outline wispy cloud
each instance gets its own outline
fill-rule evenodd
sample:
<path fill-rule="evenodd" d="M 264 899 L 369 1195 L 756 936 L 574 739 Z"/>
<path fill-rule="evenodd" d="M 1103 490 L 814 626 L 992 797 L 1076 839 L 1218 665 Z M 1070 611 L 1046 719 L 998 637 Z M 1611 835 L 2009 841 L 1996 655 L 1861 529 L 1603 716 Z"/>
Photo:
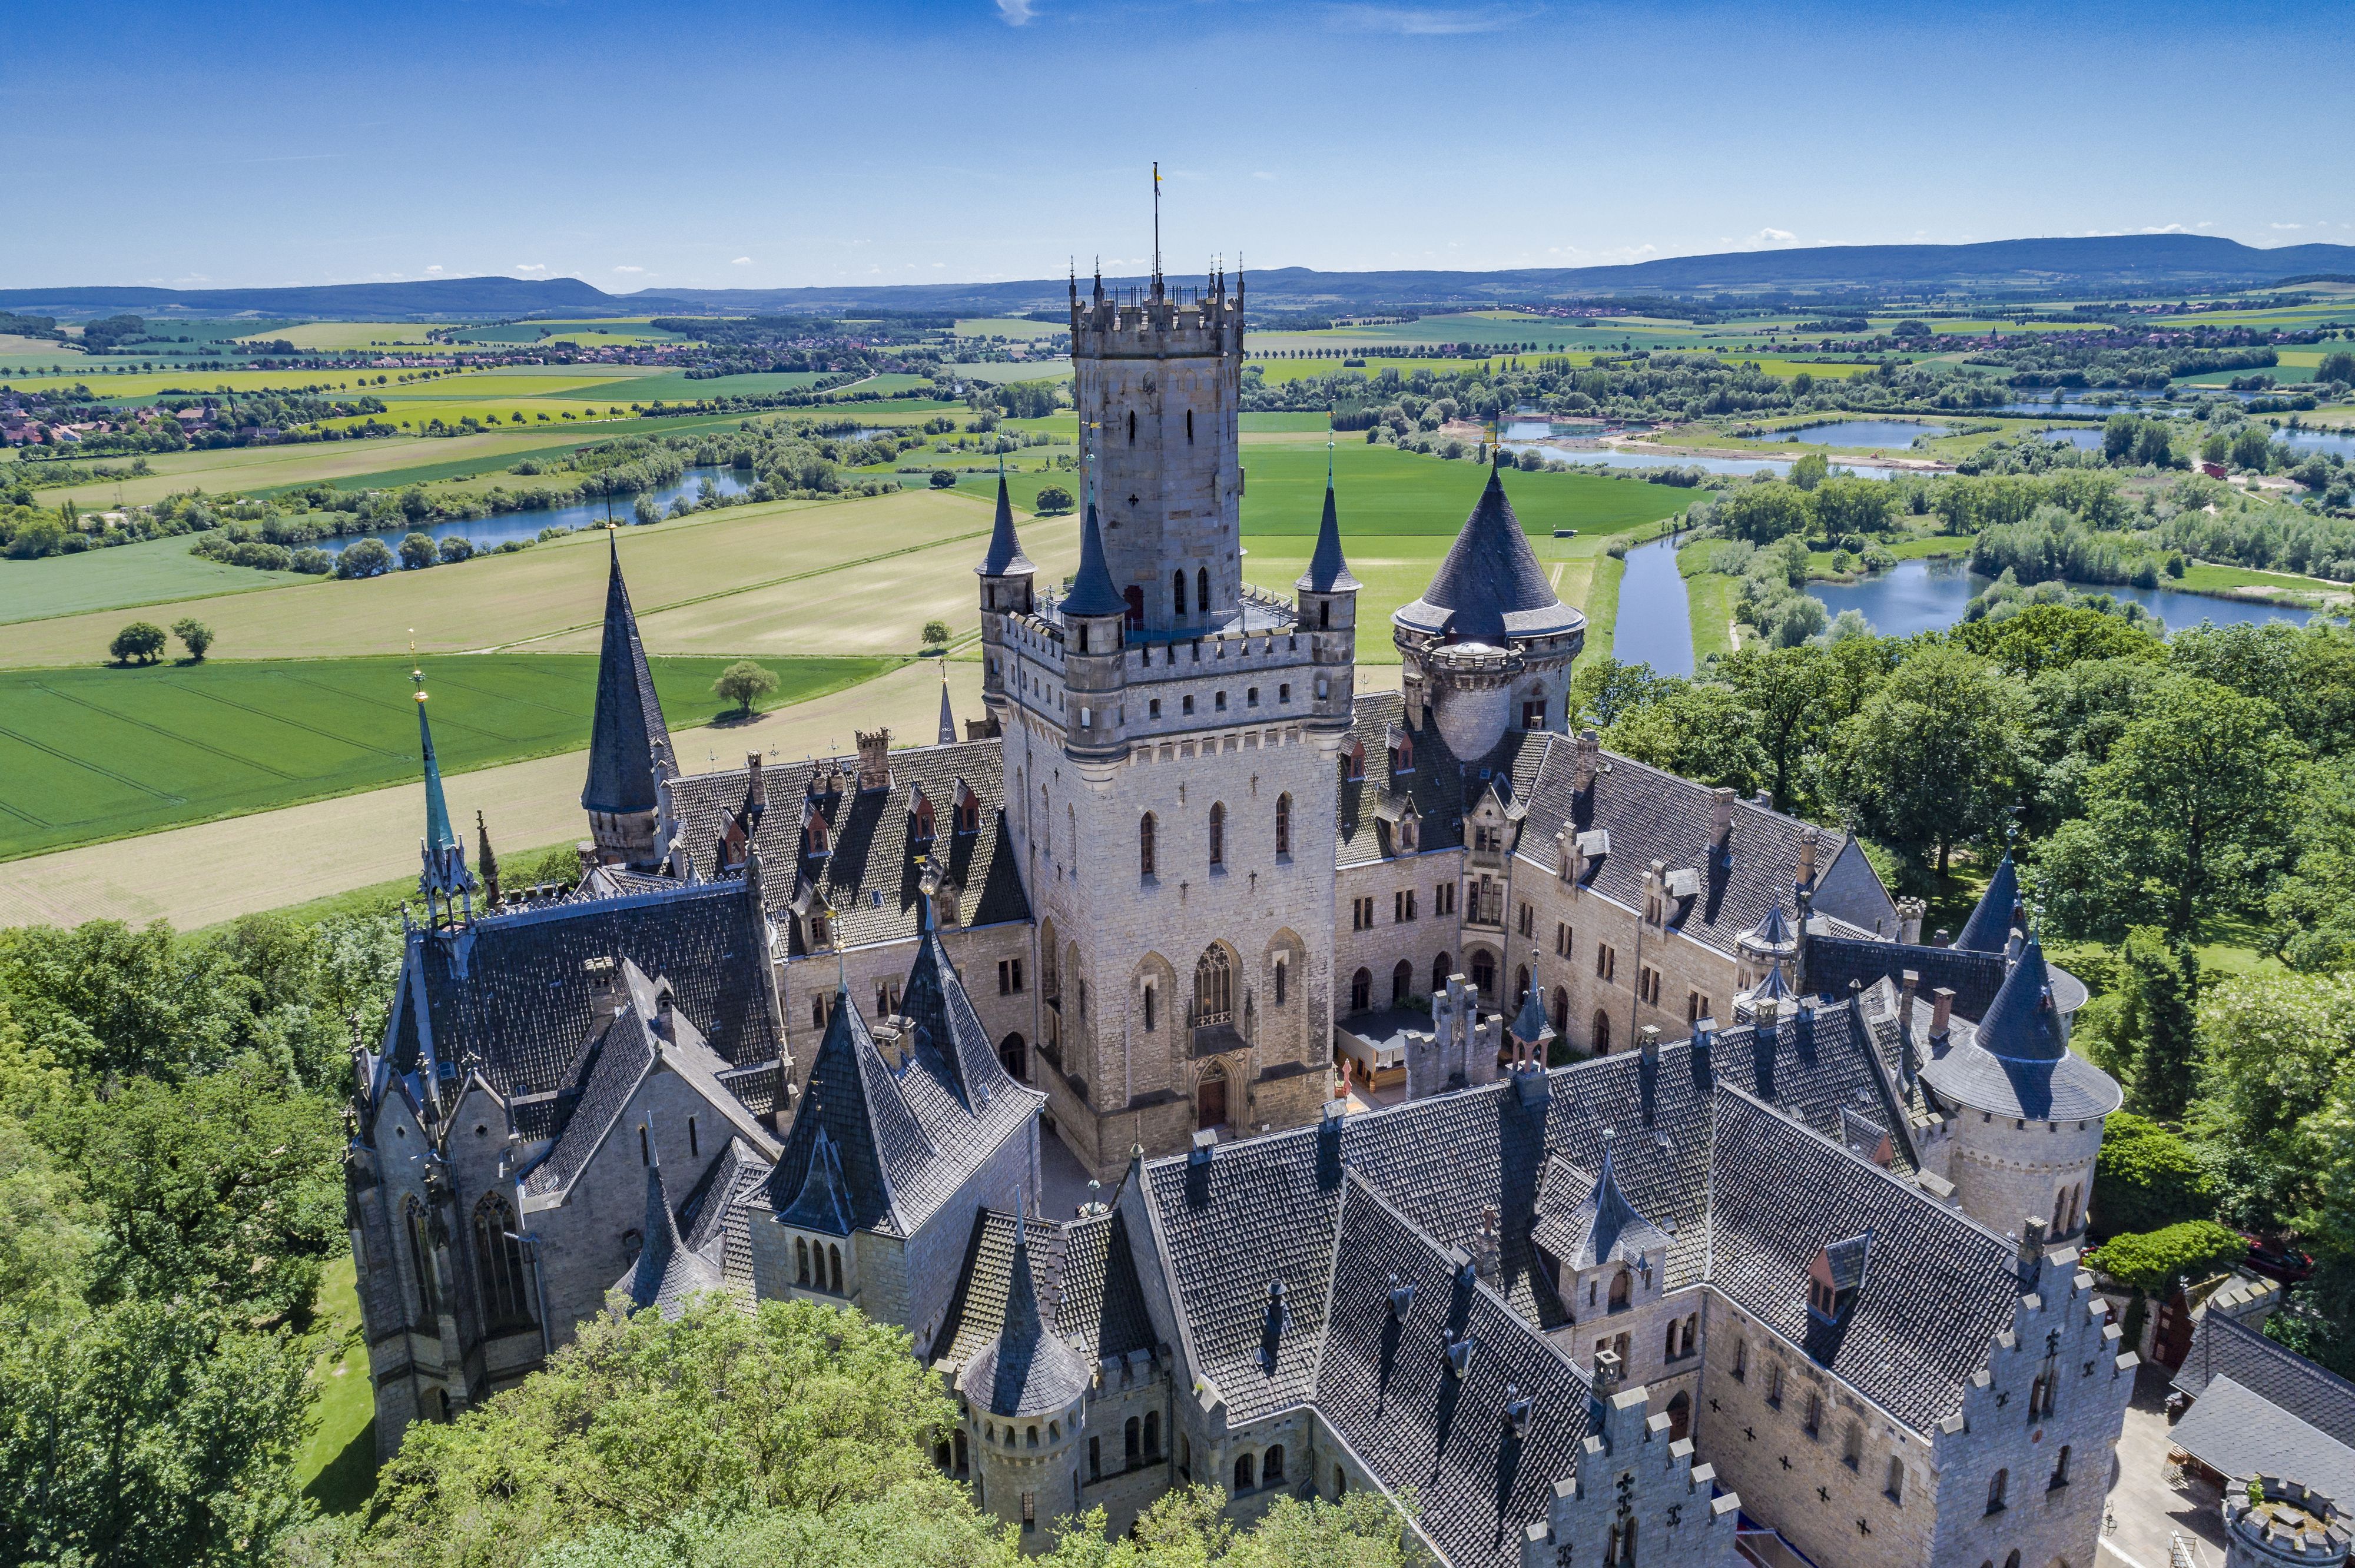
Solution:
<path fill-rule="evenodd" d="M 1001 20 L 1013 26 L 1024 26 L 1033 19 L 1037 10 L 1032 0 L 994 0 Z"/>
<path fill-rule="evenodd" d="M 1765 226 L 1749 237 L 1721 237 L 1720 243 L 1732 249 L 1774 249 L 1796 243 L 1797 238 L 1793 232 Z"/>
<path fill-rule="evenodd" d="M 549 270 L 547 264 L 541 263 L 522 264 L 524 263 L 514 264 L 512 270 L 520 273 L 528 273 L 544 272 Z"/>
<path fill-rule="evenodd" d="M 730 265 L 738 266 L 748 266 L 752 264 L 752 259 L 748 256 L 741 256 L 732 260 Z"/>
<path fill-rule="evenodd" d="M 641 266 L 630 265 L 617 265 L 613 270 L 615 273 L 627 274 L 636 274 L 643 273 L 647 270 Z"/>
<path fill-rule="evenodd" d="M 441 264 L 431 264 L 424 269 L 425 274 L 432 275 L 440 273 L 444 270 Z"/>
<path fill-rule="evenodd" d="M 2204 220 L 2199 223 L 2188 225 L 2179 222 L 2163 225 L 2143 226 L 2137 232 L 2147 235 L 2173 234 L 2186 234 L 2205 230 L 2214 227 L 2213 220 Z"/>
<path fill-rule="evenodd" d="M 2299 230 L 2305 228 L 2305 224 L 2296 223 L 2271 222 L 2268 227 L 2276 230 Z"/>
<path fill-rule="evenodd" d="M 1502 28 L 1514 19 L 1516 13 L 1501 6 L 1481 6 L 1463 9 L 1374 4 L 1344 4 L 1327 6 L 1327 16 L 1333 26 L 1349 30 L 1387 33 L 1411 37 L 1447 36 L 1488 32 Z"/>

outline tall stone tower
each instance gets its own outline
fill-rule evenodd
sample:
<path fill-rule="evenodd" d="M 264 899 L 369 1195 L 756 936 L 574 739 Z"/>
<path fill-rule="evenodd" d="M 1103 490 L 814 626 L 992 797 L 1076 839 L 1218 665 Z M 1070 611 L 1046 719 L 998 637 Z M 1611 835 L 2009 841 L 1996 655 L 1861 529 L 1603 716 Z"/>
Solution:
<path fill-rule="evenodd" d="M 1008 824 L 1039 928 L 1035 979 L 1043 1003 L 1032 1075 L 1061 1138 L 1098 1176 L 1115 1175 L 1136 1143 L 1154 1154 L 1183 1149 L 1202 1129 L 1238 1134 L 1311 1120 L 1328 1092 L 1337 757 L 1351 718 L 1357 582 L 1348 572 L 1330 493 L 1315 560 L 1287 598 L 1244 586 L 1241 577 L 1239 421 L 1243 289 L 1214 273 L 1199 295 L 1167 289 L 1156 271 L 1151 286 L 1120 297 L 1071 291 L 1075 390 L 1088 450 L 1081 567 L 1067 592 L 1041 587 L 1003 514 L 981 568 L 986 701 L 1003 736 Z"/>

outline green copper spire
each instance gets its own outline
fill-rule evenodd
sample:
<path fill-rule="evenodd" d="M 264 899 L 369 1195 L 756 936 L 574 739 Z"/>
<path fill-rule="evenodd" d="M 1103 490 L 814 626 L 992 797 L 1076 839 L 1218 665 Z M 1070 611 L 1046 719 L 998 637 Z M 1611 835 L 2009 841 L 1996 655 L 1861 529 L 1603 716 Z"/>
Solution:
<path fill-rule="evenodd" d="M 415 694 L 420 726 L 427 810 L 425 843 L 429 851 L 441 851 L 457 843 L 451 821 L 427 714 L 428 697 L 421 667 L 412 669 L 411 679 L 417 689 Z"/>
<path fill-rule="evenodd" d="M 427 715 L 427 697 L 421 668 L 411 668 L 419 718 L 426 798 L 426 831 L 421 843 L 420 893 L 425 897 L 430 918 L 436 923 L 455 923 L 461 904 L 471 917 L 471 877 L 465 863 L 464 845 L 453 832 Z"/>

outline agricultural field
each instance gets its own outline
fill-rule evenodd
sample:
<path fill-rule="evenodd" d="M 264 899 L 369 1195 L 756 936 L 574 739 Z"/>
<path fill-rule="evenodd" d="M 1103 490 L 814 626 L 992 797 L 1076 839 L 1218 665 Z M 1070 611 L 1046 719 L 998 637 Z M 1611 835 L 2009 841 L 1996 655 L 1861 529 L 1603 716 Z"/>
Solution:
<path fill-rule="evenodd" d="M 944 362 L 939 366 L 942 376 L 965 381 L 996 384 L 1041 380 L 1069 380 L 1072 374 L 1071 363 L 1068 356 L 1018 361 Z"/>
<path fill-rule="evenodd" d="M 625 398 L 633 402 L 698 400 L 726 396 L 759 396 L 805 389 L 822 378 L 821 372 L 773 372 L 692 379 L 684 373 L 650 366 L 625 367 L 642 373 L 625 380 L 597 373 L 606 367 L 586 366 L 581 395 L 594 399 Z"/>
<path fill-rule="evenodd" d="M 238 339 L 241 344 L 287 342 L 303 350 L 329 351 L 354 351 L 375 347 L 421 349 L 429 346 L 430 324 L 415 323 L 316 322 L 249 331 Z"/>
<path fill-rule="evenodd" d="M 1068 322 L 1044 322 L 1018 318 L 960 318 L 954 323 L 954 334 L 959 337 L 1000 337 L 1012 341 L 1035 341 L 1052 337 L 1069 331 Z"/>
<path fill-rule="evenodd" d="M 0 672 L 0 859 L 413 780 L 421 769 L 409 662 L 404 656 Z M 514 653 L 425 662 L 438 756 L 451 773 L 584 747 L 593 707 L 596 659 Z M 726 708 L 709 690 L 726 658 L 656 658 L 651 663 L 667 715 L 681 727 L 710 721 Z M 890 658 L 772 660 L 780 687 L 762 707 L 798 703 L 871 678 L 899 662 Z"/>
<path fill-rule="evenodd" d="M 459 329 L 451 334 L 456 343 L 513 347 L 566 339 L 585 347 L 685 344 L 697 341 L 681 334 L 651 327 L 651 317 L 586 320 L 535 320 Z"/>
<path fill-rule="evenodd" d="M 302 585 L 315 580 L 290 572 L 272 572 L 224 565 L 189 553 L 193 536 L 180 536 L 32 560 L 0 559 L 0 623 Z"/>

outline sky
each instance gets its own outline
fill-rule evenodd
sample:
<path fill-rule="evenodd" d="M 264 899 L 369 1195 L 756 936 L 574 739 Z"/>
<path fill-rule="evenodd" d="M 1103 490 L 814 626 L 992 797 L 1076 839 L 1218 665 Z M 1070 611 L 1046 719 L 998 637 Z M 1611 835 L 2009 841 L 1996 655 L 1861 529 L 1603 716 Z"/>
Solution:
<path fill-rule="evenodd" d="M 1798 246 L 2190 230 L 2261 246 L 2355 239 L 2355 8 L 2339 0 L 2263 5 L 1649 0 L 1639 5 L 1313 0 L 865 0 L 856 4 L 479 0 L 408 5 L 0 2 L 0 122 L 10 127 L 0 215 L 0 288 L 114 283 L 208 288 L 468 276 L 579 277 L 606 290 L 977 281 L 1139 270 L 1152 245 L 1151 162 L 1162 164 L 1164 265 L 1175 275 L 1228 261 L 1334 270 L 1586 266 L 1672 255 Z"/>

